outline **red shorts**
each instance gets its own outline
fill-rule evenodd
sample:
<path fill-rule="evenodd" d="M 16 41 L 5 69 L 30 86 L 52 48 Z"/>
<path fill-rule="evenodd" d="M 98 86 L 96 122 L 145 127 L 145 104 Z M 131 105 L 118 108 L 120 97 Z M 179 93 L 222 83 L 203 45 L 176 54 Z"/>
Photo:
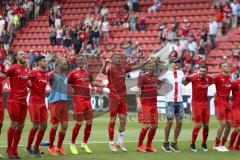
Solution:
<path fill-rule="evenodd" d="M 23 124 L 25 121 L 27 113 L 27 109 L 28 109 L 26 101 L 16 101 L 8 100 L 7 103 L 7 107 L 10 119 L 13 121 L 20 122 L 18 123 Z"/>
<path fill-rule="evenodd" d="M 114 117 L 118 115 L 116 114 L 125 115 L 126 117 L 127 113 L 126 98 L 124 97 L 119 97 L 110 95 L 109 98 L 109 107 L 110 117 Z"/>
<path fill-rule="evenodd" d="M 138 120 L 140 123 L 147 124 L 158 124 L 158 110 L 156 106 L 152 105 L 148 106 L 142 106 L 141 110 L 138 113 Z"/>
<path fill-rule="evenodd" d="M 215 107 L 215 113 L 217 120 L 231 120 L 232 115 L 231 111 L 230 104 L 229 104 L 225 102 L 214 101 Z"/>
<path fill-rule="evenodd" d="M 195 123 L 209 123 L 210 115 L 210 110 L 208 106 L 209 105 L 195 105 L 193 106 L 192 107 L 192 121 Z"/>
<path fill-rule="evenodd" d="M 29 108 L 30 118 L 32 123 L 36 123 L 47 122 L 48 118 L 48 113 L 45 103 L 45 101 L 41 102 L 34 102 L 30 101 L 29 104 Z"/>
<path fill-rule="evenodd" d="M 63 123 L 64 122 L 68 122 L 68 106 L 66 101 L 56 101 L 58 102 L 49 103 L 50 113 L 51 118 L 51 122 L 54 126 L 54 124 L 58 124 L 59 122 Z"/>
<path fill-rule="evenodd" d="M 0 124 L 3 122 L 4 118 L 4 107 L 2 99 L 0 101 Z"/>
<path fill-rule="evenodd" d="M 73 117 L 76 121 L 91 120 L 93 119 L 93 112 L 91 104 L 90 98 L 82 97 L 74 97 L 73 100 L 73 109 L 74 113 Z"/>
<path fill-rule="evenodd" d="M 240 103 L 237 107 L 235 104 L 232 108 L 232 117 L 231 126 L 234 127 L 240 127 L 240 108 L 239 110 Z"/>

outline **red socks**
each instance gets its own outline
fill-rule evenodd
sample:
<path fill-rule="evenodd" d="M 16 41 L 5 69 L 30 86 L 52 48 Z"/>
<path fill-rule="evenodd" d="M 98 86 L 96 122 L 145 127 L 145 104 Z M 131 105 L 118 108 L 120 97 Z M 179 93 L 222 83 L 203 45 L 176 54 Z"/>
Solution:
<path fill-rule="evenodd" d="M 148 133 L 148 137 L 146 147 L 151 147 L 152 141 L 155 135 L 156 131 L 156 129 L 153 129 L 151 127 Z"/>
<path fill-rule="evenodd" d="M 227 139 L 223 137 L 222 139 L 221 146 L 225 146 L 225 144 L 227 140 Z"/>
<path fill-rule="evenodd" d="M 56 134 L 56 129 L 52 128 L 51 128 L 49 136 L 49 141 L 50 145 L 49 146 L 50 148 L 54 147 L 54 142 Z"/>
<path fill-rule="evenodd" d="M 21 137 L 22 131 L 23 130 L 16 129 L 15 132 L 13 140 L 12 150 L 15 151 L 17 151 L 17 148 Z"/>
<path fill-rule="evenodd" d="M 202 144 L 206 144 L 206 143 L 208 136 L 209 129 L 208 126 L 207 127 L 203 127 L 203 135 Z"/>
<path fill-rule="evenodd" d="M 235 130 L 234 130 L 231 135 L 230 142 L 229 141 L 229 146 L 230 148 L 234 146 L 233 145 L 238 135 L 238 132 Z"/>
<path fill-rule="evenodd" d="M 44 132 L 46 132 L 40 129 L 38 131 L 37 137 L 34 148 L 38 149 L 41 142 L 44 136 Z"/>
<path fill-rule="evenodd" d="M 238 138 L 234 148 L 237 150 L 239 150 L 240 148 L 240 134 L 238 134 Z"/>
<path fill-rule="evenodd" d="M 83 143 L 87 143 L 88 140 L 91 132 L 92 124 L 86 124 L 84 132 L 84 138 Z"/>
<path fill-rule="evenodd" d="M 201 127 L 194 127 L 193 131 L 192 132 L 192 144 L 195 144 L 197 137 Z"/>
<path fill-rule="evenodd" d="M 145 137 L 148 130 L 149 129 L 142 128 L 139 135 L 138 147 L 142 146 L 143 145 L 143 141 Z"/>
<path fill-rule="evenodd" d="M 36 132 L 37 132 L 38 128 L 32 128 L 30 131 L 28 138 L 28 143 L 27 148 L 30 149 L 34 140 Z"/>
<path fill-rule="evenodd" d="M 10 128 L 8 129 L 7 142 L 8 140 L 7 146 L 8 144 L 7 149 L 8 151 L 11 150 L 12 146 L 13 139 L 15 131 L 14 129 Z"/>
<path fill-rule="evenodd" d="M 71 143 L 74 144 L 75 144 L 76 139 L 78 135 L 79 131 L 81 127 L 81 125 L 79 124 L 75 124 L 75 125 L 72 132 L 72 138 Z"/>
<path fill-rule="evenodd" d="M 58 139 L 58 141 L 57 148 L 61 148 L 62 146 L 63 141 L 65 137 L 65 133 L 59 132 Z"/>
<path fill-rule="evenodd" d="M 220 140 L 221 139 L 217 138 L 215 140 L 215 147 L 218 147 L 220 144 Z"/>
<path fill-rule="evenodd" d="M 112 123 L 110 122 L 108 127 L 109 139 L 111 141 L 113 141 L 114 137 L 114 131 L 115 123 L 114 122 Z"/>

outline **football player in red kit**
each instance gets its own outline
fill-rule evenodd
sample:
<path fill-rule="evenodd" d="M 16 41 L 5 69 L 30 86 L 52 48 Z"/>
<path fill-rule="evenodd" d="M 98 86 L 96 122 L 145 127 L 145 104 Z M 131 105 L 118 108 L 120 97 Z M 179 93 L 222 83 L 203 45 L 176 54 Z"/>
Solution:
<path fill-rule="evenodd" d="M 221 71 L 221 72 L 213 76 L 213 83 L 215 84 L 216 88 L 216 92 L 214 101 L 215 107 L 215 112 L 217 120 L 219 120 L 220 123 L 217 132 L 214 149 L 224 152 L 229 150 L 224 146 L 226 142 L 231 128 L 230 124 L 231 120 L 231 108 L 229 100 L 230 98 L 231 84 L 230 67 L 228 63 L 227 62 L 223 62 L 218 65 Z M 221 142 L 221 138 L 222 136 L 222 140 Z M 223 132 L 223 137 L 222 135 Z"/>
<path fill-rule="evenodd" d="M 232 133 L 231 136 L 228 149 L 231 150 L 240 150 L 240 78 L 238 78 L 238 79 L 232 82 L 232 87 L 231 85 L 232 91 L 232 117 L 231 126 L 235 128 Z M 233 146 L 236 139 L 237 137 L 237 141 L 234 147 Z"/>
<path fill-rule="evenodd" d="M 2 83 L 5 78 L 6 78 L 5 71 L 5 67 L 0 61 L 0 133 L 1 135 L 1 130 L 3 125 L 4 115 L 4 107 L 2 93 Z M 3 155 L 0 154 L 0 160 L 1 158 L 4 159 Z"/>
<path fill-rule="evenodd" d="M 47 62 L 46 61 L 45 56 L 38 56 L 36 59 L 36 65 L 37 67 L 30 71 L 28 75 L 30 86 L 29 110 L 31 122 L 33 123 L 33 124 L 28 137 L 28 144 L 26 149 L 29 155 L 35 154 L 39 156 L 41 156 L 42 155 L 40 149 L 39 151 L 39 146 L 44 136 L 45 131 L 47 127 L 48 113 L 47 108 L 45 102 L 45 92 L 48 81 L 48 75 L 46 71 L 46 66 Z M 34 146 L 32 149 L 32 144 L 34 140 L 35 136 L 38 131 L 38 133 L 36 139 L 36 141 Z"/>
<path fill-rule="evenodd" d="M 110 60 L 106 60 L 103 66 L 101 71 L 102 73 L 107 75 L 108 77 L 108 87 L 110 91 L 109 99 L 109 103 L 110 119 L 108 130 L 109 134 L 109 147 L 112 152 L 116 152 L 118 150 L 117 149 L 114 143 L 114 134 L 115 122 L 118 114 L 120 120 L 119 131 L 117 148 L 118 146 L 122 151 L 126 152 L 128 150 L 124 147 L 123 142 L 123 140 L 126 122 L 127 109 L 126 102 L 126 91 L 125 78 L 127 73 L 131 71 L 139 69 L 145 66 L 150 60 L 150 58 L 142 63 L 132 66 L 126 65 L 124 66 L 122 62 L 123 62 L 123 55 L 119 53 L 116 53 L 112 55 L 112 63 L 110 66 L 109 61 Z"/>
<path fill-rule="evenodd" d="M 155 151 L 157 150 L 152 147 L 152 141 L 155 135 L 156 131 L 158 127 L 158 117 L 159 115 L 157 107 L 157 94 L 158 88 L 160 88 L 162 84 L 162 81 L 158 80 L 158 76 L 155 74 L 157 65 L 156 62 L 153 61 L 146 65 L 146 70 L 147 72 L 140 76 L 138 80 L 138 89 L 139 91 L 136 96 L 137 98 L 138 110 L 138 114 L 139 122 L 143 124 L 143 126 L 140 132 L 137 150 L 139 152 L 145 153 L 146 152 L 157 152 Z M 148 137 L 146 147 L 143 146 L 143 141 L 148 131 Z"/>
<path fill-rule="evenodd" d="M 204 152 L 208 151 L 207 145 L 206 142 L 207 141 L 209 128 L 208 125 L 210 117 L 210 112 L 208 100 L 208 87 L 211 83 L 212 81 L 212 77 L 208 75 L 207 74 L 208 70 L 207 66 L 203 65 L 202 64 L 196 74 L 190 75 L 184 78 L 183 83 L 185 85 L 192 83 L 192 120 L 195 124 L 195 126 L 192 132 L 192 141 L 190 147 L 191 151 L 193 152 L 197 152 L 195 145 L 196 140 L 199 132 L 201 128 L 201 126 L 203 126 L 203 130 L 202 135 L 203 133 L 202 144 L 202 148 Z"/>
<path fill-rule="evenodd" d="M 10 85 L 11 89 L 7 100 L 7 104 L 9 116 L 11 121 L 11 125 L 9 129 L 8 128 L 7 145 L 7 152 L 9 159 L 20 159 L 17 149 L 21 136 L 24 125 L 25 120 L 27 113 L 27 104 L 26 100 L 27 96 L 28 74 L 27 61 L 26 57 L 26 53 L 22 51 L 19 51 L 13 55 L 13 63 L 10 67 L 6 72 L 7 77 L 9 77 L 10 81 Z"/>
<path fill-rule="evenodd" d="M 88 153 L 92 153 L 87 144 L 91 132 L 93 116 L 93 112 L 91 104 L 90 87 L 94 86 L 93 78 L 91 74 L 89 74 L 86 68 L 87 62 L 87 57 L 83 55 L 78 55 L 76 62 L 78 67 L 74 70 L 69 73 L 68 78 L 68 83 L 74 91 L 73 96 L 73 109 L 74 113 L 75 125 L 72 132 L 72 141 L 70 145 L 70 149 L 73 154 L 78 154 L 78 151 L 75 144 L 76 139 L 78 135 L 80 129 L 84 119 L 86 122 L 86 126 L 85 126 L 83 142 L 81 146 L 81 148 L 85 150 Z"/>

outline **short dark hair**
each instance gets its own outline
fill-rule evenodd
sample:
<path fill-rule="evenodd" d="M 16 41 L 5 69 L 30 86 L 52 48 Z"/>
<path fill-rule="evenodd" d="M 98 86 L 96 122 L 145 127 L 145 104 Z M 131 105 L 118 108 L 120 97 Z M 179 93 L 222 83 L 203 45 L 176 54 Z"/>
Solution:
<path fill-rule="evenodd" d="M 204 68 L 208 70 L 208 69 L 207 65 L 200 65 L 200 68 Z"/>
<path fill-rule="evenodd" d="M 219 67 L 220 69 L 223 64 L 228 63 L 226 61 L 222 61 L 219 65 Z"/>
<path fill-rule="evenodd" d="M 45 56 L 41 55 L 36 58 L 36 63 L 46 58 Z"/>

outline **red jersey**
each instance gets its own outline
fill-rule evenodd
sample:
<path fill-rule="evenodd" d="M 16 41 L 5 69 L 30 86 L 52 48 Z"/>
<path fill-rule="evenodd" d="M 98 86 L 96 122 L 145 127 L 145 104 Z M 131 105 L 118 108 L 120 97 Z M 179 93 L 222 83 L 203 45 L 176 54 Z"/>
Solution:
<path fill-rule="evenodd" d="M 138 82 L 138 87 L 140 88 L 141 92 L 141 97 L 140 95 L 141 102 L 142 104 L 148 106 L 146 105 L 156 106 L 157 104 L 157 98 L 158 82 L 159 84 L 160 80 L 158 80 L 157 76 L 156 76 L 152 74 L 146 73 L 139 77 Z"/>
<path fill-rule="evenodd" d="M 31 83 L 30 100 L 43 101 L 45 101 L 45 94 L 46 88 L 48 81 L 48 75 L 46 71 L 42 71 L 38 70 L 34 69 L 36 70 L 33 70 L 28 73 L 28 77 L 31 82 Z"/>
<path fill-rule="evenodd" d="M 231 79 L 230 81 L 231 77 L 229 76 L 224 76 L 223 74 L 219 73 L 220 74 L 216 74 L 213 79 L 213 82 L 216 86 L 216 94 L 215 99 L 217 99 L 217 100 L 229 103 L 229 100 L 231 88 Z"/>
<path fill-rule="evenodd" d="M 5 73 L 5 66 L 3 65 L 4 64 L 0 62 L 0 73 Z M 2 97 L 2 84 L 3 80 L 1 76 L 0 78 L 0 97 Z"/>
<path fill-rule="evenodd" d="M 240 79 L 238 79 L 232 82 L 232 87 L 231 85 L 232 89 L 232 94 L 233 96 L 232 101 L 233 107 L 239 107 L 240 110 Z"/>
<path fill-rule="evenodd" d="M 125 79 L 126 73 L 130 72 L 131 71 L 131 67 L 127 66 L 126 67 L 120 66 L 112 66 L 107 69 L 108 77 L 108 86 L 111 95 L 117 95 L 121 97 L 125 97 L 126 95 L 126 90 Z"/>
<path fill-rule="evenodd" d="M 192 84 L 192 106 L 197 106 L 204 105 L 202 106 L 208 105 L 208 86 L 211 84 L 212 78 L 211 76 L 207 75 L 203 78 L 202 78 L 197 74 L 193 75 L 191 75 L 186 77 L 186 81 L 191 82 Z"/>
<path fill-rule="evenodd" d="M 74 69 L 76 70 L 71 71 L 68 76 L 68 84 L 71 84 L 74 91 L 74 96 L 78 96 L 89 97 L 90 95 L 90 90 L 89 85 L 92 81 L 93 83 L 93 77 L 87 71 L 78 69 Z"/>
<path fill-rule="evenodd" d="M 25 101 L 27 96 L 27 92 L 28 74 L 28 70 L 27 66 L 22 66 L 16 63 L 11 66 L 10 67 L 7 71 L 6 74 L 10 79 L 10 88 L 11 88 L 8 99 L 15 100 L 23 100 Z"/>

